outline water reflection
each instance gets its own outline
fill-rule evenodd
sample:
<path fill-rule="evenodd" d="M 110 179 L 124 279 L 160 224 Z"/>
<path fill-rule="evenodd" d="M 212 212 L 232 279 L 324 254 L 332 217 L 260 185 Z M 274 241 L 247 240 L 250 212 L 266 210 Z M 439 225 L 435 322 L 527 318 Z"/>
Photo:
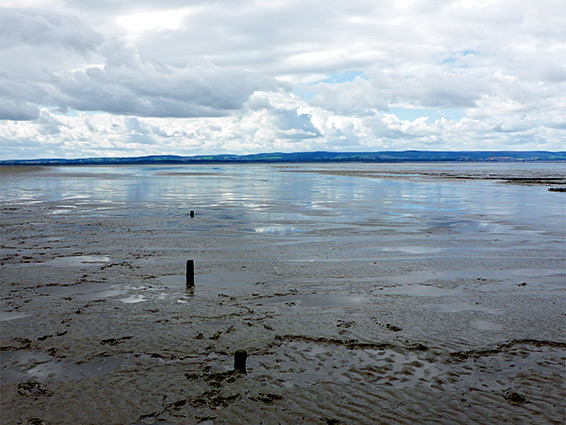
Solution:
<path fill-rule="evenodd" d="M 298 233 L 306 231 L 296 227 L 292 226 L 268 226 L 266 227 L 258 227 L 253 230 L 258 233 L 272 234 L 285 235 L 294 233 Z"/>
<path fill-rule="evenodd" d="M 421 229 L 446 229 L 456 232 L 489 231 L 515 231 L 520 227 L 525 230 L 533 225 L 536 218 L 536 228 L 564 217 L 564 205 L 557 196 L 535 187 L 502 185 L 487 181 L 451 181 L 447 180 L 423 181 L 378 179 L 310 173 L 311 165 L 294 165 L 295 172 L 272 165 L 217 165 L 90 167 L 53 167 L 39 173 L 3 177 L 1 199 L 4 204 L 16 203 L 23 206 L 26 201 L 32 207 L 49 206 L 49 213 L 59 215 L 85 215 L 95 217 L 143 214 L 176 217 L 183 217 L 191 210 L 198 210 L 198 217 L 220 221 L 233 220 L 240 224 L 239 229 L 254 229 L 258 233 L 287 235 L 304 226 L 290 226 L 285 222 L 305 223 L 304 228 L 316 229 L 332 223 L 401 223 Z M 387 171 L 418 168 L 416 164 L 376 164 L 318 165 L 314 168 L 330 171 L 338 169 L 366 169 L 370 167 Z M 485 172 L 482 164 L 475 164 L 479 174 Z M 515 226 L 502 226 L 511 217 Z M 436 164 L 437 168 L 458 166 L 450 164 Z M 467 164 L 462 166 L 472 170 L 474 166 Z M 545 204 L 544 210 L 536 207 Z"/>

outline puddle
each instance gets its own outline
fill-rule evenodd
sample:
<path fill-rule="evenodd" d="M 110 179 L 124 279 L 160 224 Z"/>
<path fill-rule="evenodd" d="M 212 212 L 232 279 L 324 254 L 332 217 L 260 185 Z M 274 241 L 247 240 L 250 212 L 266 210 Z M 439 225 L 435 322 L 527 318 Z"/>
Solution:
<path fill-rule="evenodd" d="M 478 305 L 474 305 L 460 302 L 461 303 L 452 303 L 442 304 L 428 305 L 427 307 L 431 310 L 435 312 L 444 313 L 458 313 L 466 311 L 473 311 L 482 312 L 490 314 L 501 314 L 501 311 L 496 309 L 492 309 Z"/>
<path fill-rule="evenodd" d="M 224 271 L 205 274 L 195 275 L 194 279 L 195 283 L 195 289 L 202 288 L 227 289 L 237 287 L 242 287 L 254 285 L 258 282 L 262 280 L 262 276 L 256 273 L 244 271 L 236 271 L 232 272 Z M 181 287 L 184 289 L 186 285 L 186 275 L 168 275 L 157 278 L 157 281 L 161 283 L 166 287 Z"/>
<path fill-rule="evenodd" d="M 488 230 L 483 223 L 475 220 L 469 219 L 447 219 L 443 217 L 434 218 L 434 216 L 430 221 L 430 227 L 433 229 L 455 229 L 473 231 L 484 231 Z"/>
<path fill-rule="evenodd" d="M 126 298 L 122 298 L 118 300 L 121 301 L 121 302 L 129 304 L 133 304 L 143 302 L 148 300 L 142 295 L 133 295 L 131 296 Z"/>
<path fill-rule="evenodd" d="M 422 247 L 410 246 L 406 246 L 404 247 L 391 247 L 383 248 L 382 251 L 393 252 L 402 252 L 412 254 L 424 254 L 437 253 L 443 251 L 443 248 Z"/>
<path fill-rule="evenodd" d="M 145 292 L 146 295 L 151 294 L 152 298 L 157 298 L 158 300 L 175 299 L 177 303 L 187 304 L 195 294 L 202 296 L 207 296 L 220 294 L 231 295 L 237 295 L 240 289 L 253 286 L 260 282 L 264 282 L 261 275 L 256 273 L 244 271 L 227 272 L 223 271 L 212 273 L 195 275 L 194 280 L 195 284 L 193 288 L 187 289 L 186 284 L 186 275 L 169 275 L 158 277 L 155 284 Z"/>
<path fill-rule="evenodd" d="M 38 288 L 37 292 L 48 295 L 53 295 L 71 297 L 81 300 L 89 301 L 109 298 L 124 294 L 127 292 L 127 288 L 120 287 L 116 287 L 116 285 L 100 283 L 84 283 L 70 286 L 51 286 Z"/>
<path fill-rule="evenodd" d="M 363 296 L 350 295 L 346 294 L 311 294 L 307 295 L 288 295 L 260 298 L 255 301 L 267 304 L 283 303 L 291 305 L 298 305 L 304 307 L 320 307 L 349 306 L 358 305 L 368 301 L 367 297 Z"/>
<path fill-rule="evenodd" d="M 77 381 L 85 378 L 98 376 L 112 372 L 126 363 L 127 359 L 122 359 L 110 357 L 99 358 L 89 362 L 78 364 L 61 361 L 47 354 L 23 351 L 13 351 L 11 352 L 3 352 L 1 358 L 1 365 L 2 369 L 1 380 L 4 382 L 32 379 L 43 382 L 52 380 L 65 381 Z"/>
<path fill-rule="evenodd" d="M 183 288 L 186 284 L 186 275 L 165 275 L 167 276 L 162 276 L 158 278 L 157 279 L 158 282 L 162 284 L 167 288 L 172 287 L 183 286 Z M 195 282 L 197 281 L 198 277 L 199 276 L 195 276 Z"/>
<path fill-rule="evenodd" d="M 290 226 L 269 226 L 265 227 L 258 227 L 253 230 L 257 233 L 283 235 L 297 233 L 307 232 L 309 230 L 301 229 L 296 227 Z"/>
<path fill-rule="evenodd" d="M 483 320 L 475 320 L 470 323 L 470 325 L 474 328 L 479 330 L 488 331 L 496 331 L 500 330 L 504 327 L 503 326 L 498 324 Z"/>
<path fill-rule="evenodd" d="M 445 289 L 432 286 L 413 284 L 415 285 L 405 285 L 396 287 L 388 288 L 384 288 L 381 290 L 373 292 L 376 294 L 397 295 L 420 296 L 428 297 L 449 296 L 454 296 L 462 294 L 462 289 Z"/>
<path fill-rule="evenodd" d="M 52 266 L 61 267 L 81 267 L 98 265 L 103 264 L 109 261 L 111 259 L 107 256 L 99 255 L 86 255 L 82 256 L 78 256 L 62 257 L 56 258 L 52 260 L 46 261 L 44 264 Z"/>
<path fill-rule="evenodd" d="M 54 215 L 61 214 L 65 214 L 73 211 L 76 207 L 74 206 L 62 206 L 57 209 L 51 210 L 50 213 Z"/>
<path fill-rule="evenodd" d="M 0 322 L 10 321 L 13 320 L 29 317 L 30 315 L 25 313 L 14 311 L 15 312 L 10 312 L 0 311 Z"/>

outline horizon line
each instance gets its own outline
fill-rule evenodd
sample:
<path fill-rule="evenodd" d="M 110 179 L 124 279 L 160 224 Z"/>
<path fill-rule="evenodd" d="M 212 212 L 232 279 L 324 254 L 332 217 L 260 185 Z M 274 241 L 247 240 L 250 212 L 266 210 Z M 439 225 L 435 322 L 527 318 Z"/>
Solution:
<path fill-rule="evenodd" d="M 138 156 L 111 156 L 67 158 L 56 157 L 46 158 L 14 159 L 0 160 L 0 165 L 48 165 L 97 164 L 118 162 L 123 163 L 140 163 L 147 161 L 158 163 L 169 162 L 187 163 L 192 162 L 200 163 L 209 162 L 314 162 L 318 161 L 325 162 L 361 162 L 365 161 L 372 162 L 450 161 L 501 161 L 559 161 L 566 160 L 566 151 L 522 150 L 464 150 L 460 151 L 450 150 L 404 150 L 402 151 L 358 151 L 354 152 L 330 151 L 267 152 L 244 154 L 225 153 L 221 154 L 202 154 L 188 155 L 166 154 L 153 154 Z"/>

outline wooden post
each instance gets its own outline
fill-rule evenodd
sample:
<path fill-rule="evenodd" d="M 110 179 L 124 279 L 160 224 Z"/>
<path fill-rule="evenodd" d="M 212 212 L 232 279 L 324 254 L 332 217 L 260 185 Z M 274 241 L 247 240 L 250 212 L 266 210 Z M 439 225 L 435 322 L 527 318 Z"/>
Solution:
<path fill-rule="evenodd" d="M 242 350 L 237 350 L 235 353 L 234 360 L 235 358 L 234 366 L 234 370 L 239 372 L 246 373 L 246 365 L 247 353 L 246 351 L 241 349 Z"/>
<path fill-rule="evenodd" d="M 187 260 L 186 267 L 186 288 L 190 288 L 194 287 L 194 261 L 192 260 Z"/>

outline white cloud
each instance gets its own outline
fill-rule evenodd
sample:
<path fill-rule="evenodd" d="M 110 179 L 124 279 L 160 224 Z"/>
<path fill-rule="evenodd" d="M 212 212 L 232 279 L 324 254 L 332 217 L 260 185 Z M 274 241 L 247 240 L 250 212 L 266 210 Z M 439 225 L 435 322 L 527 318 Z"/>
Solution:
<path fill-rule="evenodd" d="M 1 65 L 5 75 L 0 75 L 0 95 L 5 106 L 0 109 L 0 119 L 18 119 L 27 120 L 37 118 L 37 107 L 42 105 L 81 111 L 102 111 L 118 114 L 143 116 L 178 117 L 219 116 L 241 108 L 253 92 L 260 89 L 278 89 L 282 86 L 271 77 L 246 71 L 236 66 L 222 68 L 200 57 L 189 57 L 185 66 L 179 67 L 141 57 L 134 46 L 125 41 L 119 41 L 114 34 L 107 41 L 98 33 L 84 26 L 77 18 L 51 13 L 43 15 L 36 11 L 18 11 L 8 10 L 3 16 L 4 31 L 2 36 L 8 42 L 1 48 L 27 72 L 12 72 L 7 63 Z M 104 60 L 104 65 L 76 67 L 76 60 L 68 61 L 68 48 L 88 59 L 88 51 L 97 51 L 95 56 Z M 14 52 L 17 45 L 30 48 L 29 54 L 39 53 L 39 59 L 34 55 L 30 58 Z M 52 52 L 54 61 L 41 57 L 44 43 Z M 62 58 L 63 64 L 58 63 L 58 58 Z"/>
<path fill-rule="evenodd" d="M 241 153 L 267 151 L 419 149 L 565 149 L 566 66 L 562 58 L 566 56 L 566 4 L 560 0 L 532 3 L 525 0 L 411 0 L 392 2 L 369 0 L 315 2 L 230 0 L 199 1 L 163 0 L 158 6 L 150 0 L 124 1 L 32 0 L 0 10 L 0 136 L 3 158 L 155 154 Z M 434 115 L 417 118 L 402 114 L 406 110 L 439 111 Z M 443 110 L 458 111 L 455 119 L 438 119 Z"/>
<path fill-rule="evenodd" d="M 124 28 L 130 33 L 135 34 L 141 32 L 153 30 L 159 31 L 170 30 L 178 30 L 181 26 L 183 20 L 190 12 L 190 8 L 182 8 L 180 9 L 176 9 L 161 11 L 155 11 L 138 13 L 130 15 L 122 16 L 116 19 L 116 23 Z"/>

